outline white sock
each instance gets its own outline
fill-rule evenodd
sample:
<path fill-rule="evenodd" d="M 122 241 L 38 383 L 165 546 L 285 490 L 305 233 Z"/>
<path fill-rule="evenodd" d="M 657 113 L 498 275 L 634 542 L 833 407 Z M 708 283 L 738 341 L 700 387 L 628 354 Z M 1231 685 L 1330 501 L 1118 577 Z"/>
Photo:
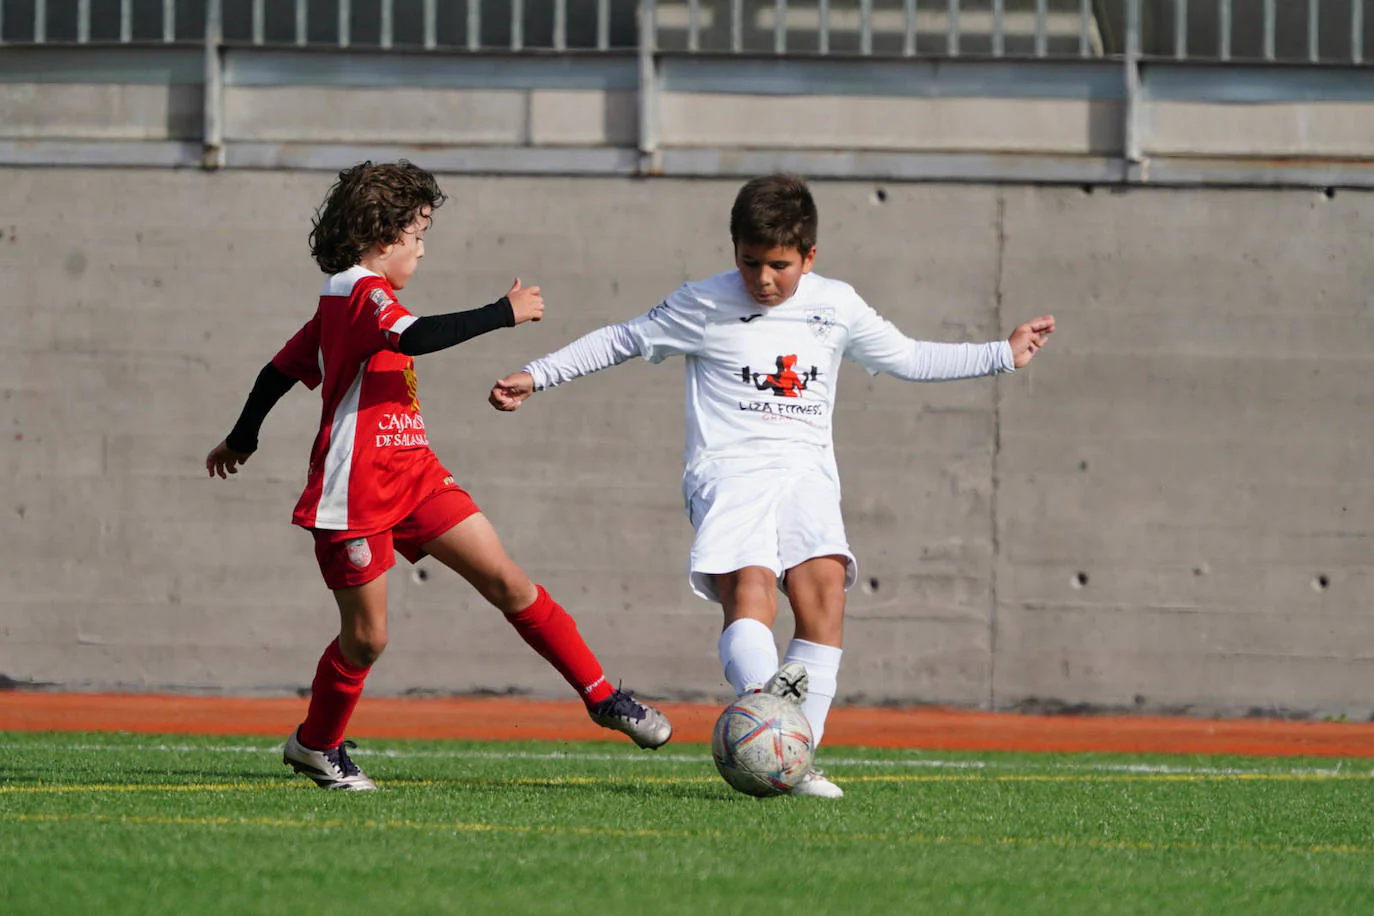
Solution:
<path fill-rule="evenodd" d="M 741 618 L 726 627 L 719 638 L 718 651 L 725 678 L 735 690 L 737 695 L 745 693 L 746 688 L 761 685 L 778 670 L 777 650 L 771 629 L 760 621 L 749 618 Z"/>
<path fill-rule="evenodd" d="M 804 665 L 808 673 L 807 697 L 801 705 L 812 727 L 814 746 L 820 745 L 830 707 L 837 691 L 838 672 L 842 654 L 842 649 L 795 638 L 788 644 L 783 663 L 796 661 Z"/>

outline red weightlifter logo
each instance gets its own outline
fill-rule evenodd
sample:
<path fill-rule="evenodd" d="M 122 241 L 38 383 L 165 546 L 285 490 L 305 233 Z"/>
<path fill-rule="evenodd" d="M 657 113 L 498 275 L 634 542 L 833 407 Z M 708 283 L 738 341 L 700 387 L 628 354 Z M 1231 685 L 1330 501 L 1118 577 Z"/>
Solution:
<path fill-rule="evenodd" d="M 809 382 L 818 379 L 819 371 L 814 365 L 800 373 L 794 369 L 799 358 L 795 355 L 779 355 L 775 360 L 776 369 L 775 373 L 763 373 L 752 371 L 749 366 L 742 367 L 740 375 L 742 382 L 753 385 L 758 391 L 771 390 L 776 397 L 798 398 L 806 389 Z"/>

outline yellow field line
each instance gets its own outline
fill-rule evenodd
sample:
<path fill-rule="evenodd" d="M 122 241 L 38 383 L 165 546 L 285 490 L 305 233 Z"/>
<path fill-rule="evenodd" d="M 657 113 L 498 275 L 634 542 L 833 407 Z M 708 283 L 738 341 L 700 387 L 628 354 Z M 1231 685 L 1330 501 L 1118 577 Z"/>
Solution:
<path fill-rule="evenodd" d="M 738 839 L 753 835 L 744 831 L 632 829 L 592 826 L 495 824 L 462 822 L 432 822 L 405 820 L 351 822 L 339 819 L 301 820 L 268 817 L 103 815 L 86 813 L 60 814 L 0 813 L 0 822 L 35 823 L 91 823 L 165 827 L 263 827 L 284 829 L 353 830 L 410 830 L 437 833 L 534 835 L 650 839 Z M 1097 840 L 1068 837 L 1008 837 L 907 833 L 798 833 L 788 833 L 793 840 L 827 842 L 898 843 L 921 846 L 964 846 L 968 847 L 1146 852 L 1251 852 L 1291 854 L 1374 855 L 1374 847 L 1340 844 L 1287 845 L 1268 843 L 1225 843 L 1122 841 Z"/>

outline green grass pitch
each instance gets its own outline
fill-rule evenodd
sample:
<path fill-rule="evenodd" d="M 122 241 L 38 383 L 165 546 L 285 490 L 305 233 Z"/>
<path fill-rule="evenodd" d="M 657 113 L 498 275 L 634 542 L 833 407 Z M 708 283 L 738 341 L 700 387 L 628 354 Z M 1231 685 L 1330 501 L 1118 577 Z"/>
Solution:
<path fill-rule="evenodd" d="M 280 739 L 63 733 L 0 733 L 0 913 L 9 914 L 391 914 L 1056 914 L 1265 913 L 1314 915 L 1374 912 L 1374 761 L 967 753 L 826 748 L 819 761 L 849 794 L 843 800 L 753 799 L 734 793 L 717 777 L 705 745 L 672 745 L 655 755 L 617 744 L 366 741 L 354 757 L 383 790 L 356 794 L 321 791 L 280 764 Z"/>

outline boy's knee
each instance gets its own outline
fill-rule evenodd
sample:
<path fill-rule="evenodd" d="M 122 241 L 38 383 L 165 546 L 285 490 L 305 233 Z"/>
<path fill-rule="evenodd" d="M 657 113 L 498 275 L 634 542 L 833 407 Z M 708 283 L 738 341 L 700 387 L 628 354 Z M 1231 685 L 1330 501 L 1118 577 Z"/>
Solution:
<path fill-rule="evenodd" d="M 340 652 L 349 663 L 359 668 L 370 668 L 380 657 L 389 643 L 385 633 L 356 635 L 350 638 L 340 640 Z"/>
<path fill-rule="evenodd" d="M 513 565 L 490 579 L 483 591 L 484 596 L 493 605 L 505 614 L 514 614 L 524 610 L 534 603 L 538 594 L 537 589 L 525 573 L 517 567 Z"/>

